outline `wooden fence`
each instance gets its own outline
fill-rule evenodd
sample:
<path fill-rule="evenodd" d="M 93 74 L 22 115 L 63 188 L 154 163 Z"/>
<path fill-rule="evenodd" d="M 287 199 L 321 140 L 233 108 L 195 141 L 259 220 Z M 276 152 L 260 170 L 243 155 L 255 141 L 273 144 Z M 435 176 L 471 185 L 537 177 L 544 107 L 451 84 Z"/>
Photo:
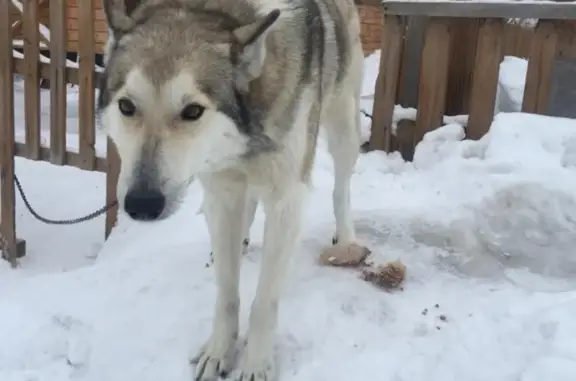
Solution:
<path fill-rule="evenodd" d="M 0 133 L 1 197 L 0 232 L 7 242 L 9 255 L 22 256 L 25 247 L 22 241 L 16 239 L 14 168 L 14 157 L 18 156 L 33 160 L 47 161 L 55 165 L 67 165 L 90 171 L 107 172 L 107 186 L 106 197 L 107 203 L 115 200 L 119 161 L 113 144 L 108 140 L 106 155 L 98 157 L 95 147 L 96 140 L 95 111 L 95 85 L 99 75 L 95 68 L 96 37 L 95 30 L 96 21 L 94 9 L 99 0 L 77 0 L 77 19 L 79 24 L 77 49 L 79 57 L 78 66 L 71 65 L 66 59 L 68 43 L 67 0 L 51 0 L 47 2 L 32 0 L 24 0 L 21 24 L 24 54 L 21 58 L 13 53 L 13 15 L 10 11 L 13 5 L 10 0 L 0 0 Z M 79 114 L 77 151 L 67 147 L 67 84 L 79 85 L 78 110 Z M 15 141 L 14 78 L 15 73 L 24 76 L 25 118 L 25 142 Z M 50 78 L 50 109 L 49 144 L 42 145 L 40 104 L 41 96 L 39 85 L 41 78 Z M 41 7 L 48 8 L 49 26 L 48 44 L 50 56 L 49 63 L 42 60 L 40 54 L 41 42 L 47 38 L 39 34 L 39 26 Z M 105 232 L 108 236 L 116 218 L 116 207 L 107 212 Z M 94 205 L 95 210 L 102 205 Z"/>
<path fill-rule="evenodd" d="M 465 112 L 469 115 L 466 133 L 469 139 L 478 139 L 486 133 L 493 119 L 500 64 L 503 58 L 506 39 L 502 37 L 510 19 L 539 19 L 537 27 L 524 30 L 530 42 L 528 70 L 522 108 L 522 112 L 546 114 L 550 92 L 553 67 L 559 52 L 568 55 L 576 54 L 573 44 L 575 37 L 576 6 L 572 4 L 543 2 L 521 3 L 422 1 L 383 0 L 382 11 L 384 20 L 381 44 L 381 62 L 376 86 L 371 139 L 368 146 L 372 149 L 395 150 L 400 148 L 405 157 L 410 157 L 416 144 L 421 140 L 425 133 L 441 126 L 444 115 Z M 396 136 L 392 133 L 393 109 L 396 104 L 418 108 L 415 122 L 403 125 L 410 130 Z"/>

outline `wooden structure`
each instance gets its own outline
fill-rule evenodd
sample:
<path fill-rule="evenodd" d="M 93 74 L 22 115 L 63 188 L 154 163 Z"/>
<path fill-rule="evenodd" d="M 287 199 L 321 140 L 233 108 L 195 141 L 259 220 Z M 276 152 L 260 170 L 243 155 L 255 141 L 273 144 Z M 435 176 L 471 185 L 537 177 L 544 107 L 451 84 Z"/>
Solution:
<path fill-rule="evenodd" d="M 576 8 L 573 4 L 545 2 L 523 3 L 424 1 L 383 0 L 382 5 L 383 21 L 381 65 L 376 85 L 371 138 L 369 144 L 371 149 L 395 150 L 400 149 L 406 159 L 410 159 L 415 145 L 421 140 L 425 133 L 441 126 L 443 115 L 470 114 L 466 131 L 468 139 L 477 139 L 483 136 L 488 130 L 493 118 L 498 80 L 499 66 L 503 58 L 507 39 L 503 38 L 510 19 L 538 19 L 537 27 L 523 30 L 529 41 L 529 63 L 522 112 L 546 114 L 551 84 L 552 70 L 559 53 L 576 56 L 574 45 L 575 33 L 573 22 L 576 18 Z M 402 142 L 392 134 L 392 115 L 395 104 L 417 108 L 417 117 L 408 133 L 402 132 Z"/>
<path fill-rule="evenodd" d="M 119 161 L 112 143 L 108 142 L 107 157 L 98 157 L 95 150 L 95 85 L 99 74 L 95 70 L 95 53 L 99 46 L 96 40 L 99 13 L 94 11 L 100 4 L 100 0 L 25 0 L 19 20 L 15 20 L 13 4 L 11 0 L 0 0 L 0 139 L 1 195 L 0 232 L 7 242 L 9 255 L 13 257 L 23 255 L 24 244 L 18 245 L 16 237 L 14 171 L 14 157 L 18 156 L 33 160 L 47 161 L 55 165 L 68 165 L 91 171 L 107 172 L 107 203 L 115 200 Z M 67 150 L 66 133 L 67 84 L 79 85 L 79 99 L 78 152 Z M 25 143 L 15 142 L 14 97 L 14 74 L 19 74 L 24 77 L 25 115 Z M 41 77 L 50 78 L 50 139 L 48 147 L 41 144 L 40 116 L 40 90 L 38 85 Z M 24 58 L 16 58 L 13 51 L 14 33 L 22 35 Z M 67 66 L 66 54 L 72 45 L 78 51 L 79 63 L 77 67 Z M 105 230 L 107 236 L 116 220 L 116 208 L 108 211 Z M 48 17 L 49 38 L 42 38 L 38 27 L 42 17 Z M 39 51 L 43 42 L 50 51 L 50 63 L 41 62 Z M 75 45 L 71 40 L 72 31 L 67 30 L 73 13 L 77 21 Z M 73 3 L 76 8 L 70 8 Z"/>

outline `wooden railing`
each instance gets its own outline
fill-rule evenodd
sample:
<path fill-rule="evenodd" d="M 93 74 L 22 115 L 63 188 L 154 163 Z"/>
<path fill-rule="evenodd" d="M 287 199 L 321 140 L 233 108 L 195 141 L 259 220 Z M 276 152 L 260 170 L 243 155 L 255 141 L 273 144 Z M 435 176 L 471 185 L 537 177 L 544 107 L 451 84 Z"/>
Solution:
<path fill-rule="evenodd" d="M 574 40 L 576 13 L 576 5 L 565 3 L 537 2 L 518 2 L 418 1 L 383 0 L 382 5 L 384 23 L 383 27 L 381 61 L 376 87 L 370 148 L 391 151 L 403 146 L 405 151 L 411 151 L 426 133 L 442 125 L 443 116 L 447 113 L 447 97 L 460 100 L 457 113 L 465 112 L 469 116 L 466 131 L 467 138 L 478 139 L 487 132 L 493 119 L 498 81 L 499 66 L 503 59 L 504 31 L 510 19 L 539 19 L 537 26 L 531 32 L 531 47 L 522 110 L 529 113 L 546 114 L 549 99 L 553 66 L 560 50 L 567 53 L 576 52 L 573 46 L 568 47 Z M 417 108 L 417 116 L 415 122 L 406 124 L 411 130 L 402 134 L 402 141 L 392 133 L 393 110 L 396 104 Z M 470 70 L 465 69 L 460 74 L 457 68 L 467 64 Z"/>
<path fill-rule="evenodd" d="M 46 161 L 59 166 L 68 165 L 91 171 L 107 172 L 107 203 L 115 199 L 119 161 L 113 144 L 108 141 L 105 153 L 96 153 L 95 85 L 99 75 L 95 65 L 96 44 L 94 31 L 95 19 L 94 7 L 98 0 L 83 0 L 77 2 L 77 15 L 79 24 L 78 49 L 79 62 L 75 64 L 67 60 L 67 21 L 66 14 L 67 0 L 49 0 L 50 25 L 48 41 L 50 60 L 40 55 L 39 2 L 35 0 L 27 0 L 23 2 L 24 9 L 22 13 L 23 56 L 13 49 L 13 33 L 10 14 L 11 0 L 0 0 L 0 129 L 1 199 L 0 232 L 8 244 L 10 255 L 22 256 L 24 247 L 16 238 L 14 168 L 14 157 L 18 156 L 33 160 Z M 67 144 L 67 84 L 78 84 L 78 139 L 76 144 Z M 14 78 L 16 74 L 24 77 L 24 114 L 25 138 L 23 142 L 15 140 Z M 41 125 L 41 97 L 40 82 L 42 78 L 50 79 L 49 144 L 43 144 Z M 105 232 L 108 236 L 116 218 L 116 208 L 108 210 Z M 69 148 L 77 145 L 77 149 Z"/>

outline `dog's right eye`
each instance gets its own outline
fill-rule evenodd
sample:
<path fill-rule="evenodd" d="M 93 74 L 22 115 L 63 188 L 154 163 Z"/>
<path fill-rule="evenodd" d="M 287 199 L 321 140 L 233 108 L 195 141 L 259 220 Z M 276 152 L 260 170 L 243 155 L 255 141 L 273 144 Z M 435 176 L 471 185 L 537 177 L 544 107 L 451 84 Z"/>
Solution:
<path fill-rule="evenodd" d="M 136 107 L 133 102 L 129 99 L 125 98 L 121 98 L 120 100 L 119 98 L 118 105 L 119 109 L 123 116 L 130 117 L 134 115 L 136 111 Z"/>

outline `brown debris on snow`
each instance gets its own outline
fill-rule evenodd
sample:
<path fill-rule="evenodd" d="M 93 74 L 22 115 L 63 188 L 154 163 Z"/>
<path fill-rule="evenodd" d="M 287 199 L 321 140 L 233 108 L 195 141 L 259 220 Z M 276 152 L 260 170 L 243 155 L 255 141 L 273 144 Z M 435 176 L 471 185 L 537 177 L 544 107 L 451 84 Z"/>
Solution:
<path fill-rule="evenodd" d="M 351 267 L 364 266 L 366 257 L 372 252 L 367 248 L 356 244 L 346 245 L 339 245 L 337 244 L 324 250 L 320 256 L 319 260 L 322 265 L 330 266 Z"/>
<path fill-rule="evenodd" d="M 362 279 L 386 290 L 398 289 L 405 279 L 406 273 L 406 266 L 399 260 L 388 262 L 388 263 L 379 265 L 375 268 L 368 268 L 363 270 L 362 275 Z"/>

